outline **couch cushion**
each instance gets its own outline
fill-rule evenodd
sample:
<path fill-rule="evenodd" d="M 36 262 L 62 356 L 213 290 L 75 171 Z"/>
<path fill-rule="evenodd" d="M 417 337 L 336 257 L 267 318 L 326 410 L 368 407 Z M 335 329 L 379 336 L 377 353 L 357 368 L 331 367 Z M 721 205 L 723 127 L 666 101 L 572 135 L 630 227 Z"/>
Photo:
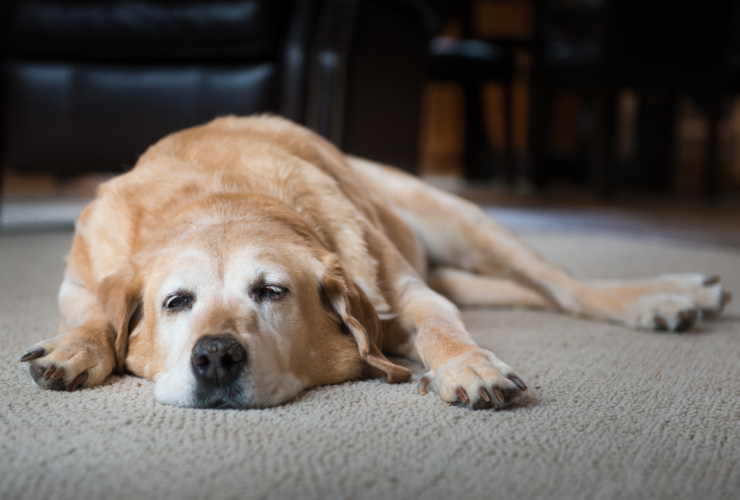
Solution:
<path fill-rule="evenodd" d="M 188 58 L 218 59 L 231 58 L 271 58 L 277 54 L 279 42 L 289 20 L 290 0 L 219 0 L 212 2 L 179 0 L 95 1 L 5 0 L 2 15 L 3 49 L 8 56 L 41 58 L 126 60 Z"/>
<path fill-rule="evenodd" d="M 246 66 L 169 65 L 117 65 L 15 62 L 6 64 L 3 70 L 3 82 L 5 86 L 6 166 L 17 171 L 51 171 L 68 174 L 87 171 L 119 171 L 133 165 L 137 158 L 149 146 L 165 135 L 228 114 L 244 115 L 275 110 L 276 64 L 264 63 Z"/>

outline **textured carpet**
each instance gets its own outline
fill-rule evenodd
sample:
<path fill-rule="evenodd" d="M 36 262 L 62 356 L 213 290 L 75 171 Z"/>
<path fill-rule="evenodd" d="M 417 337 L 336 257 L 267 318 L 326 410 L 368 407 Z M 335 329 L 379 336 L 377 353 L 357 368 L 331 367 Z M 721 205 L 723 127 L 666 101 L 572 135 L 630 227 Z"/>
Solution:
<path fill-rule="evenodd" d="M 530 388 L 520 402 L 505 411 L 472 411 L 443 405 L 435 395 L 419 396 L 411 383 L 397 386 L 371 381 L 315 388 L 285 406 L 264 410 L 189 410 L 155 403 L 151 383 L 131 376 L 110 378 L 104 386 L 68 394 L 37 390 L 18 360 L 25 347 L 53 335 L 57 325 L 56 295 L 72 233 L 0 235 L 0 491 L 2 499 L 171 498 L 346 498 L 647 499 L 740 499 L 740 306 L 731 303 L 724 317 L 682 334 L 634 332 L 617 326 L 533 311 L 476 310 L 464 313 L 472 336 L 522 373 Z M 579 275 L 597 277 L 634 277 L 672 271 L 720 273 L 729 289 L 740 293 L 740 252 L 603 236 L 530 233 L 524 236 L 550 259 L 572 268 Z M 407 362 L 418 380 L 423 368 Z"/>

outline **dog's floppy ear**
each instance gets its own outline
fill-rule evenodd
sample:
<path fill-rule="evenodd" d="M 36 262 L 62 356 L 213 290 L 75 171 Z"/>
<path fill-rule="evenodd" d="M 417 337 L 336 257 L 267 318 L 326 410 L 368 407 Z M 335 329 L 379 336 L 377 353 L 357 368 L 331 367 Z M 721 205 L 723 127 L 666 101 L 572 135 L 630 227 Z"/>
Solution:
<path fill-rule="evenodd" d="M 125 369 L 125 363 L 128 347 L 128 336 L 131 319 L 139 308 L 140 298 L 140 287 L 136 286 L 134 275 L 132 271 L 127 269 L 108 276 L 97 286 L 95 292 L 100 304 L 107 316 L 116 334 L 115 348 L 116 362 L 116 374 L 123 374 Z"/>
<path fill-rule="evenodd" d="M 370 365 L 384 372 L 387 376 L 387 383 L 399 383 L 408 381 L 411 377 L 410 371 L 389 361 L 380 351 L 381 327 L 380 320 L 375 309 L 367 296 L 363 291 L 346 273 L 336 255 L 330 254 L 322 259 L 326 270 L 319 280 L 319 286 L 321 297 L 328 314 L 337 322 L 344 325 L 356 340 L 362 359 Z"/>

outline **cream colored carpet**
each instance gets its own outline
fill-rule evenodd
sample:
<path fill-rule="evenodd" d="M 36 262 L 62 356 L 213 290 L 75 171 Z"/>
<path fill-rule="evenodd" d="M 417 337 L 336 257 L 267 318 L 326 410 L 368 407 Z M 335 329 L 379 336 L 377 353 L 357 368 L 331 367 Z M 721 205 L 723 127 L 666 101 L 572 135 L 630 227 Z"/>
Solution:
<path fill-rule="evenodd" d="M 740 306 L 731 303 L 723 318 L 682 334 L 634 332 L 620 327 L 530 311 L 477 310 L 464 313 L 470 330 L 479 343 L 493 350 L 522 374 L 530 388 L 518 404 L 504 411 L 471 411 L 443 405 L 435 395 L 418 396 L 412 383 L 393 387 L 375 380 L 318 388 L 279 408 L 249 411 L 180 409 L 155 403 L 150 383 L 130 376 L 110 378 L 105 386 L 68 394 L 38 391 L 18 360 L 24 348 L 55 333 L 57 318 L 55 299 L 72 233 L 0 235 L 0 499 L 30 499 L 351 498 L 362 499 L 465 498 L 518 499 L 740 499 Z M 550 258 L 575 270 L 580 275 L 596 277 L 633 277 L 671 271 L 699 271 L 721 274 L 729 289 L 740 295 L 740 252 L 603 236 L 531 233 L 525 237 Z M 424 370 L 410 364 L 417 379 Z"/>

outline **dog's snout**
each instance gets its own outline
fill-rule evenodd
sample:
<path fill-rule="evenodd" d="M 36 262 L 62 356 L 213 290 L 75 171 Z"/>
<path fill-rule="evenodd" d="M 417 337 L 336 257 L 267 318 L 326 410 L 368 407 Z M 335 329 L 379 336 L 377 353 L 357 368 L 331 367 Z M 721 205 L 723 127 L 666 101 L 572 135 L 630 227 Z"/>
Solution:
<path fill-rule="evenodd" d="M 246 362 L 247 353 L 240 343 L 231 335 L 224 334 L 222 335 L 211 335 L 203 337 L 193 347 L 191 358 L 193 370 L 198 380 L 209 385 L 220 386 L 227 385 L 238 378 Z"/>

